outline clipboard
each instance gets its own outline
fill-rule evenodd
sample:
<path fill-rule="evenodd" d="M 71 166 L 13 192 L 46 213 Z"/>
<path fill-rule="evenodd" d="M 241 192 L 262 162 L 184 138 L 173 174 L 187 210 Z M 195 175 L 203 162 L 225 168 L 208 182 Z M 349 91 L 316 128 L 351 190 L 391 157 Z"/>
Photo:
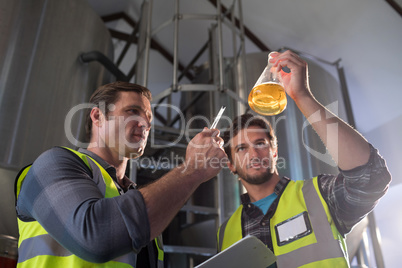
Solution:
<path fill-rule="evenodd" d="M 251 267 L 256 268 L 265 268 L 276 262 L 276 257 L 271 250 L 267 247 L 257 238 L 253 236 L 246 236 L 228 248 L 221 252 L 215 255 L 195 268 L 220 268 L 224 267 L 237 268 Z"/>

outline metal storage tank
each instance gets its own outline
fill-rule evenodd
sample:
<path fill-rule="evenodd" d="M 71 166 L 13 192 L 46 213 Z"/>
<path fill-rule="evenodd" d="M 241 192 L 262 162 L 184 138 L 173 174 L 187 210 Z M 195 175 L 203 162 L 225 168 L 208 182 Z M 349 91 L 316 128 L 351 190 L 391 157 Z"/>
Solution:
<path fill-rule="evenodd" d="M 18 236 L 14 204 L 14 179 L 19 169 L 29 164 L 42 152 L 54 146 L 72 146 L 66 135 L 64 126 L 67 113 L 77 104 L 86 102 L 91 94 L 100 84 L 110 81 L 110 77 L 103 67 L 97 63 L 85 64 L 79 61 L 79 55 L 85 52 L 97 50 L 113 59 L 113 47 L 109 33 L 101 19 L 90 7 L 86 1 L 73 0 L 61 1 L 36 0 L 28 1 L 20 0 L 10 1 L 0 0 L 0 152 L 0 195 L 2 199 L 0 210 L 2 217 L 0 224 L 0 234 Z M 73 137 L 81 142 L 84 134 L 83 121 L 84 110 L 80 110 L 73 118 L 71 125 Z"/>

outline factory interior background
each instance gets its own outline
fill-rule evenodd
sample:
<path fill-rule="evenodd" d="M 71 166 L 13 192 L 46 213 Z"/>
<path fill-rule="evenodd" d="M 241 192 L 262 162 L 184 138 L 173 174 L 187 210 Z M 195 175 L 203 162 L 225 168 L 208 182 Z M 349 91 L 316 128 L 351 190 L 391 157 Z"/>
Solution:
<path fill-rule="evenodd" d="M 72 119 L 73 130 L 68 134 L 63 127 L 66 117 L 73 106 L 84 102 L 95 88 L 104 82 L 119 78 L 147 85 L 155 98 L 154 103 L 168 101 L 187 115 L 201 114 L 212 120 L 222 103 L 229 106 L 229 113 L 244 112 L 248 108 L 242 103 L 262 69 L 269 51 L 294 50 L 307 60 L 312 69 L 310 76 L 316 87 L 327 86 L 332 90 L 320 96 L 331 104 L 337 102 L 336 112 L 350 123 L 374 145 L 386 159 L 393 180 L 386 196 L 380 201 L 373 214 L 378 235 L 383 267 L 400 267 L 399 246 L 402 242 L 402 214 L 397 206 L 402 202 L 402 167 L 400 163 L 402 147 L 402 49 L 402 0 L 340 0 L 336 1 L 322 0 L 280 1 L 248 0 L 239 1 L 227 0 L 156 0 L 152 1 L 130 0 L 68 0 L 56 3 L 46 0 L 37 0 L 28 2 L 0 0 L 0 147 L 4 153 L 0 165 L 0 235 L 18 237 L 14 207 L 14 178 L 20 168 L 34 160 L 40 152 L 53 146 L 75 144 L 71 136 L 80 137 L 80 115 Z M 239 201 L 235 196 L 242 190 L 228 172 L 224 171 L 211 185 L 206 185 L 172 224 L 166 235 L 172 241 L 170 261 L 179 263 L 186 267 L 208 258 L 209 250 L 198 256 L 192 251 L 197 245 L 186 247 L 186 237 L 212 229 L 234 209 Z M 173 120 L 178 113 L 161 107 L 155 120 L 156 135 L 161 145 L 174 134 L 181 120 Z M 290 164 L 299 161 L 286 153 L 292 149 L 292 135 L 300 136 L 300 121 L 280 141 L 289 145 L 284 150 Z M 321 168 L 316 160 L 310 160 L 315 161 L 313 170 L 302 172 L 284 169 L 285 175 L 302 176 L 319 171 L 334 170 L 326 167 Z M 368 249 L 363 251 L 369 268 L 378 266 L 372 243 L 367 243 Z M 129 173 L 138 172 L 145 181 L 163 173 L 142 171 L 139 164 L 134 162 Z M 230 203 L 220 210 L 219 219 L 215 220 L 217 203 L 231 195 Z M 148 154 L 170 154 L 169 150 L 149 148 Z M 291 102 L 284 116 L 291 121 L 293 110 Z M 184 150 L 180 145 L 170 151 L 180 154 Z M 197 83 L 207 89 L 201 95 L 197 90 Z M 184 222 L 198 223 L 188 228 L 181 228 Z M 206 196 L 216 200 L 202 200 L 206 192 L 213 192 Z M 244 73 L 250 74 L 246 79 L 236 79 Z M 294 145 L 303 152 L 303 143 Z M 174 238 L 178 229 L 180 229 L 180 239 Z M 192 210 L 199 210 L 197 215 L 189 215 Z M 215 238 L 213 234 L 204 236 L 210 240 Z M 188 254 L 192 258 L 177 257 Z M 202 209 L 204 205 L 215 209 Z M 233 93 L 228 87 L 239 90 Z M 311 137 L 311 147 L 316 141 Z M 180 249 L 187 254 L 177 254 Z"/>

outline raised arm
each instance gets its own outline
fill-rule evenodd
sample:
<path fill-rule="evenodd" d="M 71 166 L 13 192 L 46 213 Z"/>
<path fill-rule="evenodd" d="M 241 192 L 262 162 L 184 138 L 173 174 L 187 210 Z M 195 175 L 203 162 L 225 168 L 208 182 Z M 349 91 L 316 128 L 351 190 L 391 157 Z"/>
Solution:
<path fill-rule="evenodd" d="M 296 54 L 289 50 L 282 53 L 272 53 L 274 65 L 281 74 L 283 83 L 287 94 L 293 99 L 300 110 L 310 123 L 325 145 L 331 155 L 340 168 L 344 170 L 349 170 L 367 163 L 370 155 L 370 148 L 368 143 L 364 137 L 349 125 L 327 109 L 315 99 L 310 90 L 308 78 L 308 68 L 307 63 Z M 286 73 L 281 69 L 286 66 L 290 69 L 290 73 Z"/>
<path fill-rule="evenodd" d="M 140 190 L 144 198 L 147 209 L 150 224 L 151 240 L 162 232 L 199 185 L 217 175 L 223 166 L 221 160 L 227 156 L 222 148 L 223 142 L 221 138 L 216 136 L 219 132 L 217 129 L 205 129 L 202 132 L 196 135 L 190 142 L 187 148 L 186 155 L 186 160 L 184 164 L 174 169 L 157 181 Z"/>

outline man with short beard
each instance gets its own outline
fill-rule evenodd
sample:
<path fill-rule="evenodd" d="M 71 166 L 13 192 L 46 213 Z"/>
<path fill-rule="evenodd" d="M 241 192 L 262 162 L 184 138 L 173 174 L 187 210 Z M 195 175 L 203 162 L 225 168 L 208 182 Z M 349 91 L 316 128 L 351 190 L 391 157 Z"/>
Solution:
<path fill-rule="evenodd" d="M 228 166 L 232 173 L 237 174 L 247 192 L 241 196 L 241 205 L 227 221 L 222 224 L 218 232 L 218 251 L 224 250 L 247 235 L 253 235 L 260 239 L 277 256 L 277 262 L 269 267 L 349 267 L 345 238 L 346 234 L 373 209 L 376 203 L 387 191 L 391 178 L 384 160 L 374 148 L 355 130 L 321 105 L 314 97 L 309 89 L 307 63 L 290 50 L 283 53 L 272 53 L 274 66 L 281 74 L 286 94 L 291 97 L 308 121 L 314 113 L 320 115 L 321 120 L 311 120 L 310 124 L 319 136 L 336 162 L 341 172 L 337 175 L 319 175 L 313 178 L 295 181 L 280 176 L 276 167 L 278 152 L 276 137 L 268 121 L 262 117 L 246 114 L 236 117 L 229 128 L 223 135 L 226 153 L 229 159 Z M 327 124 L 337 124 L 337 132 L 328 132 Z M 286 66 L 291 72 L 281 71 Z"/>
<path fill-rule="evenodd" d="M 192 139 L 187 147 L 184 162 L 154 182 L 139 188 L 126 175 L 128 160 L 140 157 L 144 152 L 151 127 L 151 122 L 153 117 L 151 105 L 152 94 L 148 88 L 127 82 L 118 81 L 100 87 L 93 93 L 89 101 L 92 108 L 88 110 L 86 127 L 89 140 L 88 147 L 75 149 L 64 147 L 54 147 L 41 154 L 33 164 L 23 169 L 18 176 L 15 189 L 17 199 L 16 203 L 19 231 L 18 267 L 61 267 L 65 268 L 90 267 L 122 267 L 159 268 L 164 267 L 164 255 L 160 235 L 198 186 L 217 175 L 222 167 L 208 164 L 209 159 L 225 159 L 226 155 L 222 148 L 223 141 L 219 136 L 219 130 L 206 128 Z M 204 155 L 202 159 L 197 155 Z"/>

